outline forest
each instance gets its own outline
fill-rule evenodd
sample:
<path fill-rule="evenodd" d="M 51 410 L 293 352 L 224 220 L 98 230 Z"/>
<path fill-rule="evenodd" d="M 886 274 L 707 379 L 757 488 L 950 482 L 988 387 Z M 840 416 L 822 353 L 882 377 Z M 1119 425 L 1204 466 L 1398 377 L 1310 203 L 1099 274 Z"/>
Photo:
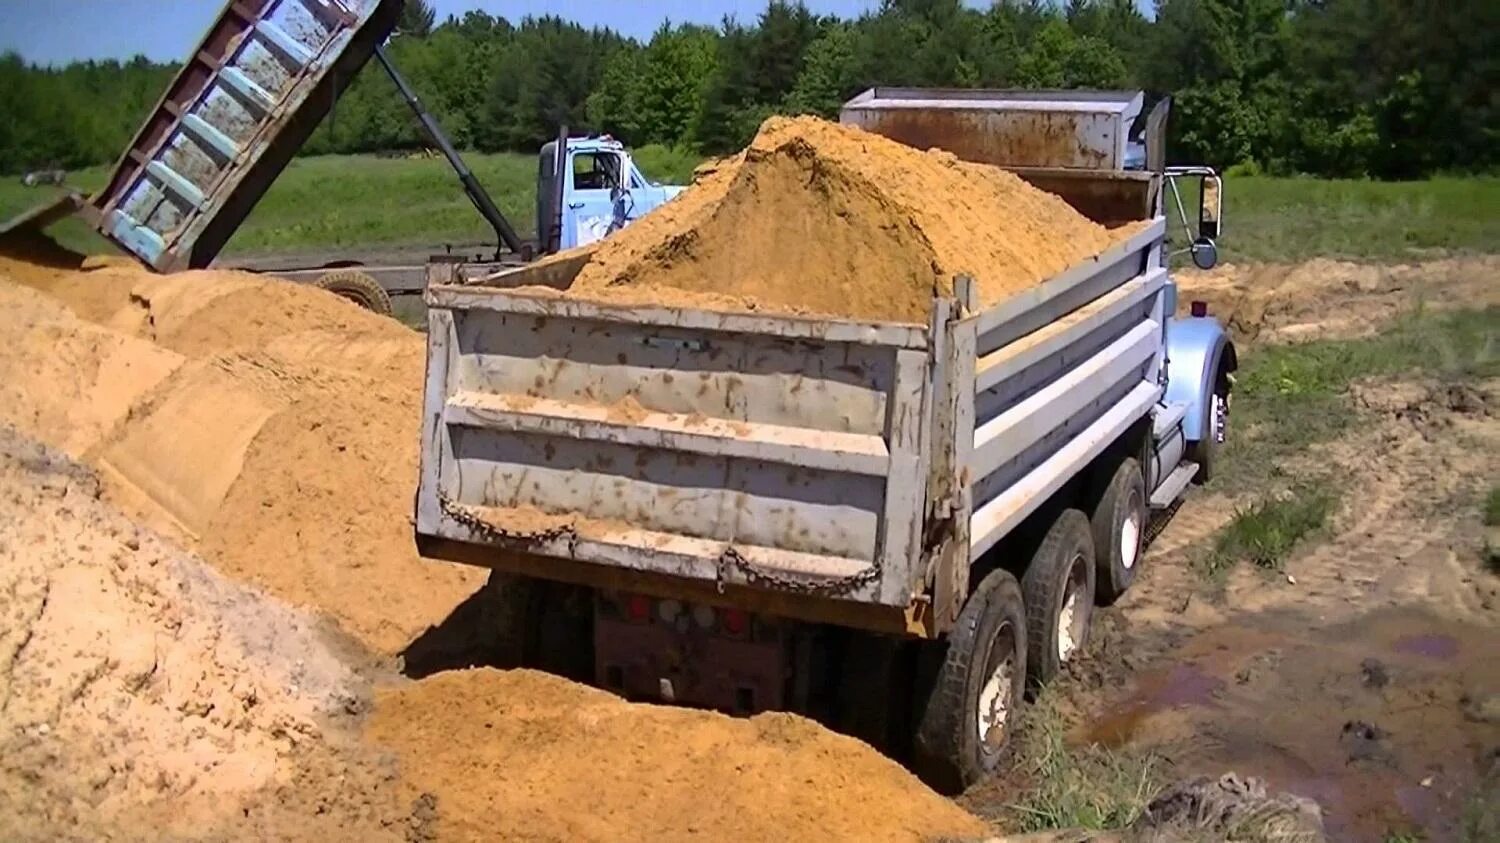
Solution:
<path fill-rule="evenodd" d="M 424 0 L 409 0 L 389 52 L 460 147 L 477 151 L 532 151 L 562 126 L 612 133 L 633 145 L 659 144 L 704 155 L 741 147 L 766 115 L 805 112 L 833 117 L 844 100 L 871 85 L 1020 88 L 1139 88 L 1173 97 L 1171 158 L 1241 171 L 1404 180 L 1442 173 L 1492 172 L 1500 161 L 1500 4 L 1491 0 L 1158 0 L 1149 16 L 1129 0 L 1001 0 L 982 10 L 956 0 L 885 0 L 854 20 L 818 15 L 799 2 L 770 0 L 755 20 L 725 20 L 717 27 L 664 23 L 644 42 L 546 15 L 514 21 L 477 11 L 439 21 Z M 48 167 L 77 168 L 109 162 L 117 156 L 176 68 L 142 58 L 39 67 L 10 52 L 0 60 L 0 172 Z M 416 150 L 425 145 L 420 129 L 377 64 L 363 70 L 303 150 L 306 155 Z"/>

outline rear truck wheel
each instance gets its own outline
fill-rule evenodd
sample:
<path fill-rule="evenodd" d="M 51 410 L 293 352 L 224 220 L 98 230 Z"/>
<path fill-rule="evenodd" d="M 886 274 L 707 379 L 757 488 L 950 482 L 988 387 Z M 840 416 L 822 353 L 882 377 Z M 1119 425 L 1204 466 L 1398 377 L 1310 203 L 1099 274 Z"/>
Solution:
<path fill-rule="evenodd" d="M 1189 443 L 1185 458 L 1198 464 L 1199 468 L 1193 479 L 1196 484 L 1205 484 L 1213 479 L 1221 445 L 1227 436 L 1229 404 L 1229 394 L 1226 374 L 1222 372 L 1216 377 L 1216 389 L 1210 398 L 1201 440 Z"/>
<path fill-rule="evenodd" d="M 1038 686 L 1051 680 L 1067 660 L 1085 646 L 1094 603 L 1096 575 L 1095 555 L 1089 520 L 1078 509 L 1067 509 L 1054 521 L 1025 571 L 1021 581 L 1027 617 L 1028 664 L 1032 683 Z"/>
<path fill-rule="evenodd" d="M 315 286 L 333 293 L 361 307 L 383 316 L 391 316 L 393 312 L 392 302 L 388 294 L 373 277 L 356 269 L 337 269 L 324 274 L 315 282 Z"/>
<path fill-rule="evenodd" d="M 934 788 L 945 793 L 958 793 L 995 770 L 1008 750 L 1017 727 L 1025 689 L 1027 638 L 1025 610 L 1019 585 L 1009 571 L 995 570 L 985 577 L 966 602 L 949 637 L 945 656 L 918 716 L 913 745 L 913 765 L 918 775 Z"/>
<path fill-rule="evenodd" d="M 1144 479 L 1139 462 L 1132 457 L 1122 461 L 1095 507 L 1090 521 L 1096 560 L 1096 578 L 1095 599 L 1101 605 L 1110 605 L 1125 592 L 1132 582 L 1140 560 L 1147 515 Z"/>

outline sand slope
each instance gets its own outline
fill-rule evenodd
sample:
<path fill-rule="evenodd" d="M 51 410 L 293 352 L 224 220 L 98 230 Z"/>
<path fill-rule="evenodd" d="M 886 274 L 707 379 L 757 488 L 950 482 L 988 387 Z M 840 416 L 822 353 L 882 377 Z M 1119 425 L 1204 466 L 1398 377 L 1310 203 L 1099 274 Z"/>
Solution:
<path fill-rule="evenodd" d="M 99 468 L 112 499 L 196 548 L 221 570 L 260 585 L 295 604 L 319 606 L 375 654 L 397 655 L 484 583 L 485 571 L 419 559 L 408 520 L 416 479 L 423 342 L 399 323 L 369 314 L 323 291 L 240 273 L 199 272 L 163 277 L 111 262 L 94 272 L 42 266 L 0 257 L 0 276 L 27 284 L 0 284 L 0 334 L 8 339 L 0 366 L 0 419 Z"/>
<path fill-rule="evenodd" d="M 631 304 L 666 304 L 846 316 L 865 319 L 926 322 L 934 290 L 951 291 L 954 274 L 972 275 L 982 304 L 991 304 L 1103 251 L 1127 232 L 1111 232 L 1081 216 L 1062 200 L 999 168 L 962 162 L 944 151 L 923 152 L 873 134 L 810 117 L 772 117 L 744 152 L 724 161 L 681 196 L 597 245 L 567 294 Z"/>

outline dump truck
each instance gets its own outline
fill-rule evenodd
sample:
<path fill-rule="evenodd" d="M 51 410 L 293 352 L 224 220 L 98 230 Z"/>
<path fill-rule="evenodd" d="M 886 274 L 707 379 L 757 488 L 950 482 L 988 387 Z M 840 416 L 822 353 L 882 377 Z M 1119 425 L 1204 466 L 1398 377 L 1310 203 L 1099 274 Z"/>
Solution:
<path fill-rule="evenodd" d="M 1140 94 L 879 89 L 848 102 L 841 120 L 915 146 L 1012 169 L 1099 222 L 1140 224 L 1129 238 L 1026 291 L 981 308 L 966 278 L 953 279 L 953 295 L 937 295 L 925 325 L 611 303 L 535 289 L 565 289 L 588 256 L 482 276 L 449 267 L 427 288 L 428 344 L 415 534 L 424 556 L 491 568 L 507 608 L 496 613 L 522 661 L 584 678 L 624 695 L 745 713 L 769 709 L 803 710 L 898 751 L 935 787 L 956 791 L 994 770 L 1016 725 L 1028 683 L 1044 683 L 1087 641 L 1092 607 L 1116 600 L 1138 575 L 1146 531 L 1212 469 L 1225 433 L 1236 351 L 1224 328 L 1198 304 L 1181 317 L 1168 267 L 1163 195 L 1166 101 L 1145 118 L 1146 169 L 1125 167 L 1129 134 L 1144 104 Z M 498 510 L 536 514 L 534 521 L 492 518 Z M 639 411 L 615 414 L 607 406 L 629 397 Z"/>
<path fill-rule="evenodd" d="M 608 136 L 571 136 L 565 126 L 539 152 L 537 241 L 523 240 L 480 183 L 383 47 L 400 15 L 403 0 L 233 0 L 225 4 L 111 170 L 104 188 L 88 197 L 69 192 L 0 226 L 0 232 L 25 226 L 43 227 L 68 214 L 79 213 L 97 233 L 153 270 L 168 272 L 216 266 L 221 250 L 372 56 L 384 69 L 430 140 L 453 169 L 462 189 L 493 230 L 496 241 L 492 254 L 463 255 L 469 264 L 495 270 L 603 237 L 669 200 L 681 188 L 656 184 L 643 176 L 625 145 Z M 391 313 L 390 295 L 420 294 L 426 283 L 426 257 L 381 261 L 352 255 L 306 263 L 272 258 L 229 261 L 228 266 L 321 286 L 373 311 Z M 559 166 L 572 167 L 577 179 L 555 179 Z"/>

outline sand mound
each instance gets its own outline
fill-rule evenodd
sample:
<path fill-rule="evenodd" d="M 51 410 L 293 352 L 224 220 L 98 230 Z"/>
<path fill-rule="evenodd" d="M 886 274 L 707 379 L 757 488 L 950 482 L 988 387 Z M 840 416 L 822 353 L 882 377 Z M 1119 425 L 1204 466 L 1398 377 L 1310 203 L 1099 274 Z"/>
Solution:
<path fill-rule="evenodd" d="M 0 836 L 6 839 L 115 838 L 130 828 L 142 829 L 125 837 L 193 836 L 204 818 L 226 815 L 290 772 L 301 744 L 319 740 L 327 717 L 352 709 L 365 691 L 355 676 L 323 641 L 314 620 L 229 580 L 103 506 L 96 477 L 0 427 L 0 585 Z"/>
<path fill-rule="evenodd" d="M 973 275 L 982 303 L 991 305 L 1111 246 L 1117 235 L 1081 216 L 1062 200 L 998 168 L 962 162 L 945 152 L 923 152 L 873 134 L 810 117 L 767 119 L 749 148 L 705 171 L 693 189 L 596 246 L 568 294 L 632 304 L 664 304 L 847 316 L 866 319 L 926 322 L 934 289 L 950 291 L 954 274 Z"/>
<path fill-rule="evenodd" d="M 609 694 L 536 672 L 480 670 L 441 674 L 380 694 L 366 737 L 395 749 L 410 793 L 435 793 L 440 838 L 477 839 L 497 833 L 514 840 L 702 839 L 748 841 L 824 840 L 903 841 L 981 834 L 984 828 L 970 815 L 920 785 L 912 775 L 862 744 L 792 715 L 770 714 L 747 720 L 676 708 L 628 704 Z"/>
<path fill-rule="evenodd" d="M 478 569 L 421 560 L 416 553 L 408 519 L 416 479 L 423 345 L 419 336 L 393 321 L 369 314 L 323 291 L 238 273 L 193 273 L 164 277 L 113 265 L 90 272 L 32 267 L 29 286 L 49 288 L 67 307 L 24 287 L 0 284 L 0 331 L 8 340 L 0 359 L 0 418 L 98 467 L 112 500 L 188 542 L 222 570 L 263 586 L 286 600 L 325 609 L 349 632 L 377 653 L 393 656 L 441 620 L 485 581 Z M 108 328 L 80 320 L 69 308 L 91 314 Z M 123 302 L 114 311 L 99 304 L 107 301 Z"/>

